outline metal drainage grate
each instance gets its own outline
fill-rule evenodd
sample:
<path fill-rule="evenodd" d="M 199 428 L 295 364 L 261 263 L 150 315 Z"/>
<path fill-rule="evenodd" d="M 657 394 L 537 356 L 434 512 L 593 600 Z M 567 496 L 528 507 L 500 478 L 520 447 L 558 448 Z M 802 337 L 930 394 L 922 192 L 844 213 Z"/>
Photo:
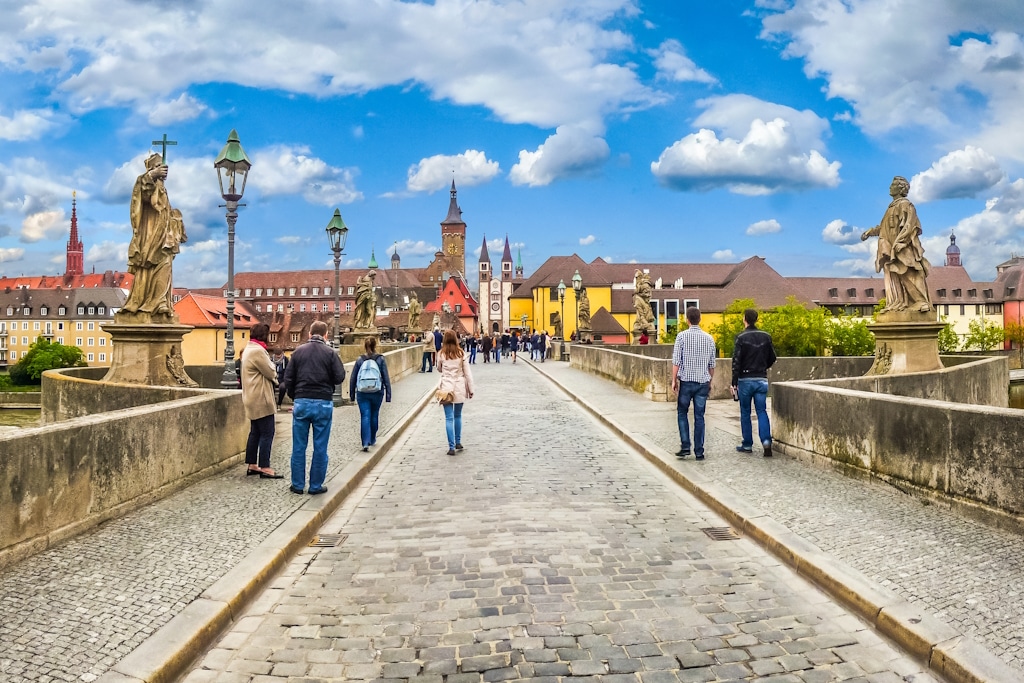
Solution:
<path fill-rule="evenodd" d="M 719 541 L 736 540 L 740 538 L 731 527 L 712 527 L 708 528 L 700 528 L 704 533 L 713 540 Z"/>
<path fill-rule="evenodd" d="M 309 544 L 310 547 L 336 547 L 343 543 L 347 539 L 348 535 L 346 534 L 320 534 L 322 535 L 315 536 Z"/>

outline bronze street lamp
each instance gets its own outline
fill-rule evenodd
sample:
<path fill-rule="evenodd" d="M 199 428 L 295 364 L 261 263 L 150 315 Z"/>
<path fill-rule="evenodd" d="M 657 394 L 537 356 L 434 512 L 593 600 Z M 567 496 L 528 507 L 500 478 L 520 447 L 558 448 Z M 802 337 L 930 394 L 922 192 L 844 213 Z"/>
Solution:
<path fill-rule="evenodd" d="M 243 195 L 248 173 L 252 165 L 241 144 L 236 130 L 232 129 L 226 143 L 215 160 L 214 165 L 217 171 L 221 195 L 225 202 L 228 238 L 227 328 L 225 334 L 226 339 L 224 357 L 225 367 L 221 383 L 222 388 L 238 388 L 238 379 L 234 362 L 234 316 L 235 298 L 234 275 L 234 254 L 235 226 L 238 215 L 237 208 L 245 204 L 238 204 Z"/>
<path fill-rule="evenodd" d="M 577 268 L 572 278 L 572 287 L 575 293 L 576 318 L 575 325 L 575 333 L 577 342 L 581 341 L 579 329 L 579 298 L 583 288 L 582 279 Z"/>
<path fill-rule="evenodd" d="M 335 273 L 334 322 L 334 328 L 333 345 L 336 351 L 340 348 L 341 343 L 340 324 L 340 264 L 347 239 L 348 229 L 344 222 L 340 213 L 340 209 L 336 209 L 333 216 L 326 229 L 330 242 L 334 258 Z M 335 406 L 342 405 L 344 401 L 342 385 L 337 385 L 334 390 L 333 401 Z"/>

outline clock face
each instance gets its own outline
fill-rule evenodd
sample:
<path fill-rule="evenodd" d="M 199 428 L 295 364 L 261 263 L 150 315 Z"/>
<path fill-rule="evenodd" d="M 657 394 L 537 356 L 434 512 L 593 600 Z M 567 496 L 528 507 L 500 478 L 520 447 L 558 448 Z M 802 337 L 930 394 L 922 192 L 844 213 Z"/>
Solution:
<path fill-rule="evenodd" d="M 448 246 L 448 253 L 454 255 L 458 253 L 458 248 L 457 244 L 451 242 Z"/>
<path fill-rule="evenodd" d="M 492 311 L 497 312 L 500 310 L 500 303 L 496 302 L 492 302 L 491 307 Z"/>
<path fill-rule="evenodd" d="M 497 280 L 492 280 L 490 284 L 490 288 L 492 292 L 498 292 L 500 291 L 501 283 Z"/>

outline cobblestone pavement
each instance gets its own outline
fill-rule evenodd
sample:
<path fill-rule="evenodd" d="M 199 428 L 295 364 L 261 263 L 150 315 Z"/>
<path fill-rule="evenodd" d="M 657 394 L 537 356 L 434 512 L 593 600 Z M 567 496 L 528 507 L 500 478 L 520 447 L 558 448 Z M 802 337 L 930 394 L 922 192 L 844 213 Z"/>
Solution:
<path fill-rule="evenodd" d="M 431 405 L 417 418 L 381 464 L 323 527 L 323 532 L 349 535 L 339 547 L 304 549 L 185 678 L 190 683 L 353 680 L 470 683 L 528 679 L 553 683 L 565 677 L 604 683 L 665 683 L 754 680 L 784 683 L 934 681 L 918 664 L 897 652 L 854 617 L 749 540 L 713 541 L 700 530 L 726 524 L 631 451 L 523 362 L 476 367 L 478 393 L 465 409 L 464 452 L 447 457 L 442 413 Z M 727 439 L 715 436 L 715 453 Z"/>
<path fill-rule="evenodd" d="M 307 499 L 289 493 L 287 480 L 266 480 L 244 476 L 244 463 L 156 503 L 136 511 L 0 572 L 0 679 L 6 683 L 62 681 L 93 681 L 157 630 L 236 564 Z M 336 409 L 331 438 L 328 478 L 359 454 L 358 411 L 354 405 Z M 391 427 L 432 387 L 434 374 L 414 374 L 395 383 L 392 403 L 383 405 L 380 418 L 381 433 Z M 291 415 L 279 412 L 272 464 L 281 474 L 289 472 Z"/>
<path fill-rule="evenodd" d="M 922 605 L 933 615 L 986 647 L 1013 667 L 1024 670 L 1024 538 L 1020 534 L 991 527 L 878 482 L 858 480 L 787 457 L 762 458 L 757 447 L 753 455 L 742 455 L 733 450 L 739 442 L 738 404 L 728 401 L 709 401 L 708 453 L 702 471 L 810 542 L 910 602 Z M 654 403 L 607 380 L 573 369 L 565 363 L 546 363 L 537 367 L 631 430 L 646 435 L 672 454 L 680 447 L 673 403 Z M 698 466 L 692 459 L 677 463 L 681 468 Z"/>

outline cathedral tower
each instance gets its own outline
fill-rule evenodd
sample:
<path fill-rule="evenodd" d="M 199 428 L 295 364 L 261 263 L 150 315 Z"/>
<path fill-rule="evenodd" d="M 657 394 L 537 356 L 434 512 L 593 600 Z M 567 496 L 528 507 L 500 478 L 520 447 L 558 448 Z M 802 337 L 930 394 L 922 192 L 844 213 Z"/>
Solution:
<path fill-rule="evenodd" d="M 73 192 L 73 198 L 70 231 L 70 236 L 67 243 L 65 276 L 75 276 L 84 274 L 84 253 L 83 244 L 79 239 L 77 222 L 76 199 L 77 192 Z"/>
<path fill-rule="evenodd" d="M 465 279 L 465 246 L 466 224 L 462 219 L 462 212 L 457 203 L 457 192 L 454 180 L 453 179 L 450 192 L 450 202 L 448 214 L 441 224 L 442 242 L 442 251 L 447 264 L 447 270 L 450 275 L 456 275 Z"/>

